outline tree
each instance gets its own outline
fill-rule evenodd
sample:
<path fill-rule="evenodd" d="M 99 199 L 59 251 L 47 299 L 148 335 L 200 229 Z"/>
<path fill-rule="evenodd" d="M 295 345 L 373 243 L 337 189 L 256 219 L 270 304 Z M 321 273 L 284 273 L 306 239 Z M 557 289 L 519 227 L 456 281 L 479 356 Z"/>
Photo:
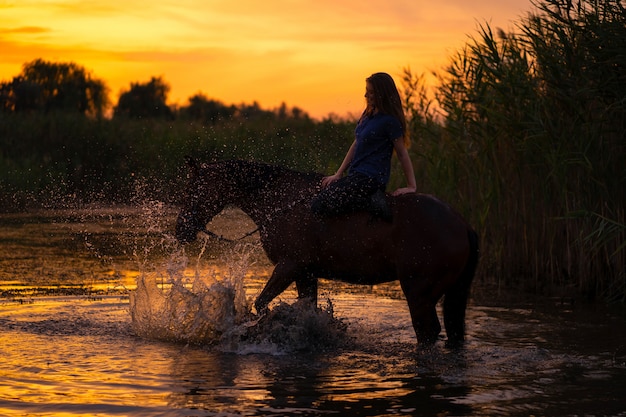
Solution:
<path fill-rule="evenodd" d="M 131 118 L 173 118 L 173 113 L 166 103 L 167 95 L 171 87 L 160 77 L 152 77 L 150 81 L 146 83 L 131 83 L 130 90 L 122 92 L 119 98 L 118 103 L 114 110 L 114 117 L 124 116 Z"/>
<path fill-rule="evenodd" d="M 236 107 L 232 105 L 228 106 L 218 100 L 208 99 L 203 93 L 199 93 L 189 98 L 189 106 L 181 108 L 181 113 L 190 119 L 199 120 L 206 123 L 214 124 L 220 121 L 231 119 L 234 115 L 236 111 Z"/>
<path fill-rule="evenodd" d="M 90 73 L 81 66 L 74 63 L 53 63 L 38 59 L 24 65 L 22 73 L 11 80 L 0 84 L 0 110 L 11 112 L 43 111 L 48 112 L 56 110 L 76 112 L 100 117 L 108 104 L 108 90 L 104 82 L 91 77 Z"/>
<path fill-rule="evenodd" d="M 280 106 L 275 110 L 275 114 L 279 120 L 294 119 L 308 119 L 309 117 L 307 113 L 299 107 L 295 107 L 289 108 L 285 102 L 282 102 Z"/>

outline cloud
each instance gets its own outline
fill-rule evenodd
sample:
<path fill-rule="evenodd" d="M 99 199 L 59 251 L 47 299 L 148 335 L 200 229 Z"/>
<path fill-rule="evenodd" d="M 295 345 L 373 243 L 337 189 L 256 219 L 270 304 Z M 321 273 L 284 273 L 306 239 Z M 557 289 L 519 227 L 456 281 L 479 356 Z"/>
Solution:
<path fill-rule="evenodd" d="M 0 28 L 0 34 L 39 34 L 49 32 L 52 30 L 48 27 L 32 26 L 21 26 L 23 27 L 11 28 Z"/>

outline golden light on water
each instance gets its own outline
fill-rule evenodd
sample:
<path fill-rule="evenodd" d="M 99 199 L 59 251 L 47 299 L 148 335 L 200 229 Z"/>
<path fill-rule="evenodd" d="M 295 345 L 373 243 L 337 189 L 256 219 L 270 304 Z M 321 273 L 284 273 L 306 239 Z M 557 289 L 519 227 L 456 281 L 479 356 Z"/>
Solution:
<path fill-rule="evenodd" d="M 236 282 L 245 284 L 246 296 L 255 296 L 267 281 L 271 268 L 256 258 L 253 247 L 210 253 L 211 259 L 201 264 L 197 251 L 163 253 L 160 243 L 168 243 L 165 233 L 157 238 L 146 232 L 165 217 L 164 225 L 174 221 L 163 212 L 146 217 L 143 210 L 105 208 L 100 210 L 0 215 L 0 235 L 3 239 L 0 281 L 0 356 L 0 416 L 139 415 L 143 416 L 223 414 L 304 415 L 331 413 L 339 415 L 481 415 L 497 409 L 505 414 L 566 415 L 578 413 L 613 415 L 623 408 L 624 388 L 625 341 L 623 317 L 593 307 L 525 302 L 502 306 L 486 306 L 473 301 L 468 310 L 468 346 L 459 353 L 437 344 L 431 349 L 417 350 L 409 312 L 398 283 L 368 287 L 321 280 L 319 291 L 319 311 L 297 302 L 293 288 L 279 297 L 286 302 L 273 306 L 269 321 L 254 318 L 228 327 L 217 344 L 191 344 L 139 337 L 133 325 L 131 298 L 125 292 L 99 297 L 67 295 L 35 297 L 23 303 L 4 294 L 4 290 L 51 284 L 50 277 L 72 284 L 99 285 L 134 285 L 141 275 L 156 279 L 156 293 L 163 293 L 170 306 L 182 306 L 164 312 L 182 314 L 197 306 L 201 325 L 220 321 L 232 308 L 212 308 L 210 301 L 219 307 L 232 307 L 222 287 L 212 285 L 215 279 L 234 277 Z M 235 237 L 250 229 L 237 211 L 227 211 L 210 226 L 221 234 L 229 230 Z M 205 279 L 206 287 L 179 286 L 176 293 L 165 278 L 183 276 L 190 281 L 197 275 Z M 157 310 L 150 323 L 170 325 L 172 315 Z M 163 258 L 146 256 L 144 248 L 154 248 Z M 328 319 L 328 307 L 332 307 L 335 320 Z M 164 326 L 178 333 L 184 328 Z M 304 342 L 309 350 L 300 352 Z"/>
<path fill-rule="evenodd" d="M 218 0 L 204 1 L 131 0 L 120 2 L 66 0 L 52 1 L 21 0 L 0 2 L 0 47 L 3 57 L 0 67 L 0 80 L 8 80 L 19 73 L 23 64 L 38 58 L 53 61 L 71 61 L 82 65 L 109 85 L 115 103 L 120 89 L 127 89 L 131 82 L 146 82 L 153 76 L 162 76 L 171 86 L 170 101 L 183 105 L 190 96 L 200 91 L 226 103 L 259 102 L 262 107 L 270 108 L 279 106 L 281 102 L 300 107 L 315 117 L 360 112 L 362 105 L 363 78 L 374 72 L 385 71 L 397 76 L 407 66 L 419 74 L 441 69 L 455 49 L 461 46 L 475 30 L 478 23 L 488 22 L 495 27 L 508 28 L 531 8 L 530 0 L 429 2 L 409 0 L 376 1 L 370 0 L 329 1 L 279 1 L 259 2 L 252 0 L 232 2 Z"/>

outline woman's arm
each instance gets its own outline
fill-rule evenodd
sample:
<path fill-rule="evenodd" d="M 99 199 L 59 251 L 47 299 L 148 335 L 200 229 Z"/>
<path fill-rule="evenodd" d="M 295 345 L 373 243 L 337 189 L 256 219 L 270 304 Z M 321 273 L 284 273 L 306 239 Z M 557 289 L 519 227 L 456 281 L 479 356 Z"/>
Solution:
<path fill-rule="evenodd" d="M 327 176 L 322 179 L 322 186 L 323 188 L 340 179 L 348 168 L 354 156 L 356 146 L 356 142 L 354 140 L 346 154 L 342 163 L 336 173 L 330 176 Z"/>
<path fill-rule="evenodd" d="M 392 195 L 400 195 L 402 194 L 416 192 L 416 184 L 413 166 L 407 150 L 404 144 L 403 138 L 399 138 L 394 141 L 394 149 L 400 163 L 406 179 L 407 183 L 407 187 L 397 189 Z"/>

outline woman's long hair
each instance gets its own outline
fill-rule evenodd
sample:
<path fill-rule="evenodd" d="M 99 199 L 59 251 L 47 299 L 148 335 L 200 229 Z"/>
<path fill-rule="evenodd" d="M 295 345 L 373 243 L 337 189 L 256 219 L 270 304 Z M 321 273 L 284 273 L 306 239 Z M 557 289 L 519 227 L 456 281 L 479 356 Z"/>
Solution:
<path fill-rule="evenodd" d="M 367 107 L 361 117 L 366 116 L 370 116 L 376 111 L 394 116 L 400 121 L 403 132 L 403 140 L 406 147 L 410 147 L 410 137 L 407 128 L 407 123 L 405 115 L 403 111 L 401 99 L 398 90 L 392 77 L 388 74 L 383 72 L 373 74 L 365 80 L 372 85 L 374 95 L 374 108 Z"/>

